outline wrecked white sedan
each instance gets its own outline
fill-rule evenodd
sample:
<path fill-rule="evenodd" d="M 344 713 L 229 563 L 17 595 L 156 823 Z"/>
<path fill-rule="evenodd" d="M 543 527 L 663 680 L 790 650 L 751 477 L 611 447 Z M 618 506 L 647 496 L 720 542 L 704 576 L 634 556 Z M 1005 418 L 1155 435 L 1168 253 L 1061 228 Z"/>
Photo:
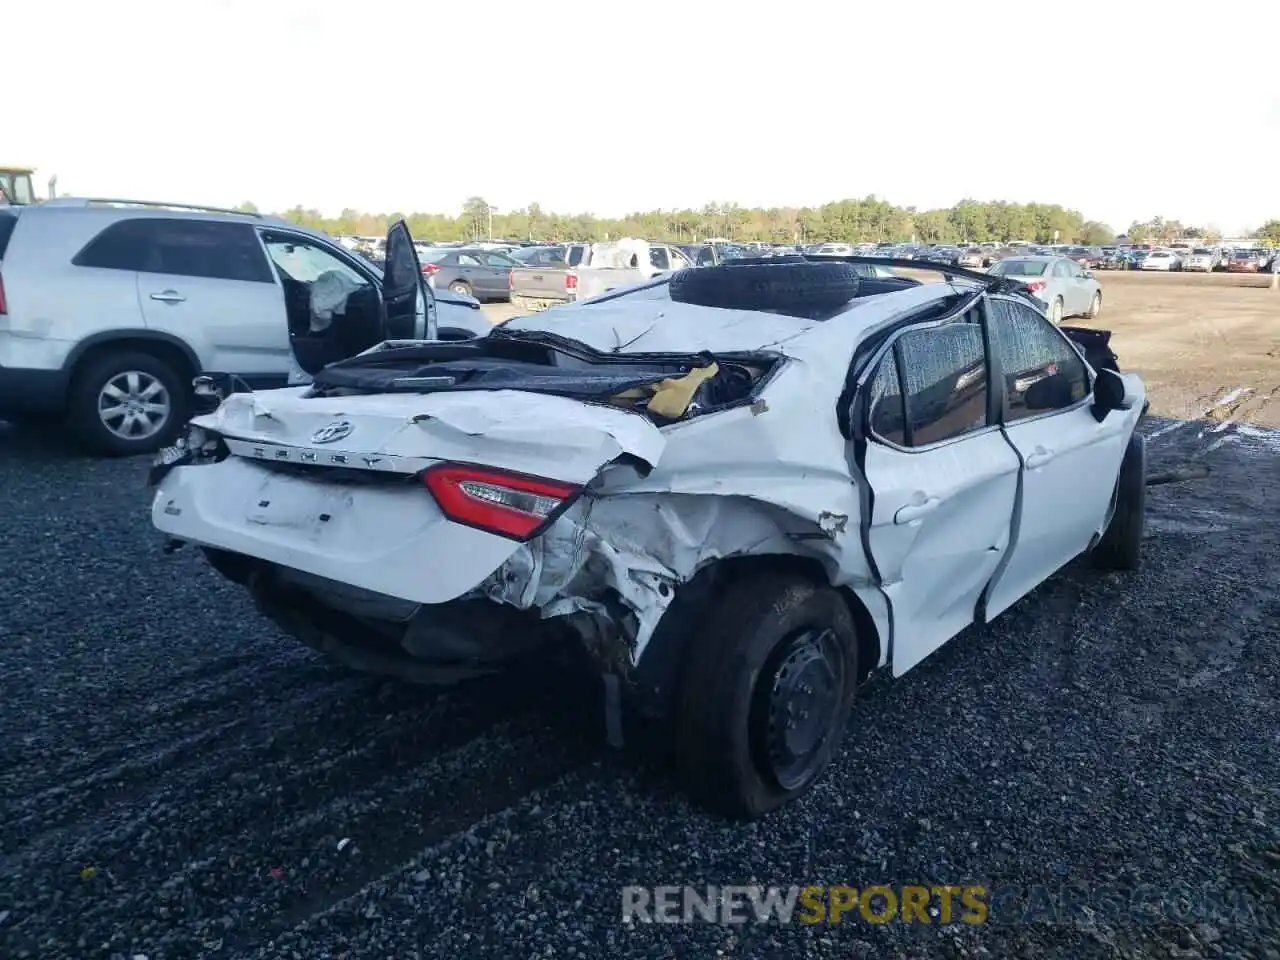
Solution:
<path fill-rule="evenodd" d="M 945 283 L 866 275 L 865 262 L 794 257 L 699 269 L 508 323 L 469 343 L 386 342 L 316 371 L 310 386 L 226 395 L 154 469 L 153 522 L 174 544 L 197 543 L 220 574 L 248 588 L 262 611 L 294 636 L 355 668 L 427 682 L 446 682 L 491 671 L 547 641 L 577 645 L 599 664 L 611 699 L 669 719 L 679 765 L 691 788 L 719 810 L 750 817 L 777 807 L 815 783 L 841 739 L 858 683 L 879 666 L 901 675 L 969 624 L 991 620 L 1082 552 L 1109 568 L 1136 568 L 1143 528 L 1145 452 L 1135 427 L 1146 406 L 1141 378 L 1119 372 L 1105 332 L 1055 327 L 1028 297 L 997 278 L 952 269 Z"/>

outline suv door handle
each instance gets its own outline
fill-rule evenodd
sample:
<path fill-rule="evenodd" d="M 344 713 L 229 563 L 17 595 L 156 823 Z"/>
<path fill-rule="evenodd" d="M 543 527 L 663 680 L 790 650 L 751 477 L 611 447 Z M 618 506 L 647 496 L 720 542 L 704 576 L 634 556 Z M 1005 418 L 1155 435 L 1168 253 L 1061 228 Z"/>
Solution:
<path fill-rule="evenodd" d="M 184 302 L 185 298 L 173 290 L 166 290 L 159 293 L 153 293 L 149 297 L 154 300 L 171 304 Z"/>
<path fill-rule="evenodd" d="M 1035 469 L 1048 463 L 1053 460 L 1056 455 L 1054 451 L 1038 446 L 1033 453 L 1026 458 L 1026 465 L 1027 469 Z"/>
<path fill-rule="evenodd" d="M 898 525 L 908 524 L 923 517 L 938 507 L 942 501 L 937 497 L 927 497 L 917 502 L 909 504 L 899 509 L 894 516 L 894 523 Z"/>

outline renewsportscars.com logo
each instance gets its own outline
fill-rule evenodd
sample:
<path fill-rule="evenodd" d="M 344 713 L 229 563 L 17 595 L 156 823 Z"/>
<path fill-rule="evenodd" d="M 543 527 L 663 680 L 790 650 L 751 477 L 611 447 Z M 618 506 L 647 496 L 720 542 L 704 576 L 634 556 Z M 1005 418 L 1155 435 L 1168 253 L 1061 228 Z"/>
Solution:
<path fill-rule="evenodd" d="M 1199 887 L 1145 884 L 1135 886 L 1068 884 L 1059 887 L 1006 885 L 994 887 L 971 883 L 962 885 L 870 885 L 861 888 L 849 885 L 766 886 L 762 885 L 630 886 L 622 888 L 622 919 L 624 923 L 765 923 L 838 924 L 843 922 L 927 924 L 982 924 L 1073 923 L 1097 920 L 1138 924 L 1207 922 L 1249 926 L 1258 924 L 1258 904 L 1246 891 L 1207 884 Z"/>

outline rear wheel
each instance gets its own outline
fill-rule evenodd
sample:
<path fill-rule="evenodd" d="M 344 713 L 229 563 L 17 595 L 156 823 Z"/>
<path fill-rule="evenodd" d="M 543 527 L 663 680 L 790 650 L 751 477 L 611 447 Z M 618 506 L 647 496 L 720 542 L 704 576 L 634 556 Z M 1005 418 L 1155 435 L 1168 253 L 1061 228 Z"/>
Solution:
<path fill-rule="evenodd" d="M 104 354 L 87 362 L 75 375 L 69 397 L 68 421 L 72 431 L 83 446 L 95 453 L 118 456 L 152 452 L 171 442 L 184 425 L 190 405 L 190 393 L 182 376 L 171 364 L 151 354 L 133 351 Z"/>
<path fill-rule="evenodd" d="M 1063 317 L 1063 302 L 1061 298 L 1057 298 L 1050 304 L 1049 318 L 1055 325 L 1059 325 L 1062 321 Z"/>
<path fill-rule="evenodd" d="M 676 710 L 676 758 L 682 777 L 693 794 L 719 813 L 750 819 L 777 808 L 808 790 L 821 776 L 843 736 L 856 690 L 857 640 L 853 619 L 842 597 L 832 588 L 780 571 L 748 578 L 727 587 L 710 607 L 703 632 L 694 638 L 684 670 Z"/>
<path fill-rule="evenodd" d="M 1099 316 L 1102 305 L 1102 296 L 1100 290 L 1093 295 L 1090 307 L 1086 315 L 1090 320 Z"/>
<path fill-rule="evenodd" d="M 473 296 L 472 287 L 465 282 L 460 280 L 452 282 L 447 288 L 454 293 L 469 296 Z"/>

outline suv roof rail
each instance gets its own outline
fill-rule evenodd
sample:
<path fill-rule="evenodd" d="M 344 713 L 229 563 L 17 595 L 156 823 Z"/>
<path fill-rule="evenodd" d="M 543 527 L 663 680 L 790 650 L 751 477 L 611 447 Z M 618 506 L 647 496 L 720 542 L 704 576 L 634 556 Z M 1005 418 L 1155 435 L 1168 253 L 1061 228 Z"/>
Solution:
<path fill-rule="evenodd" d="M 43 201 L 42 205 L 64 207 L 115 206 L 152 208 L 228 214 L 269 219 L 261 213 L 214 206 L 172 202 L 90 197 L 58 197 Z"/>

